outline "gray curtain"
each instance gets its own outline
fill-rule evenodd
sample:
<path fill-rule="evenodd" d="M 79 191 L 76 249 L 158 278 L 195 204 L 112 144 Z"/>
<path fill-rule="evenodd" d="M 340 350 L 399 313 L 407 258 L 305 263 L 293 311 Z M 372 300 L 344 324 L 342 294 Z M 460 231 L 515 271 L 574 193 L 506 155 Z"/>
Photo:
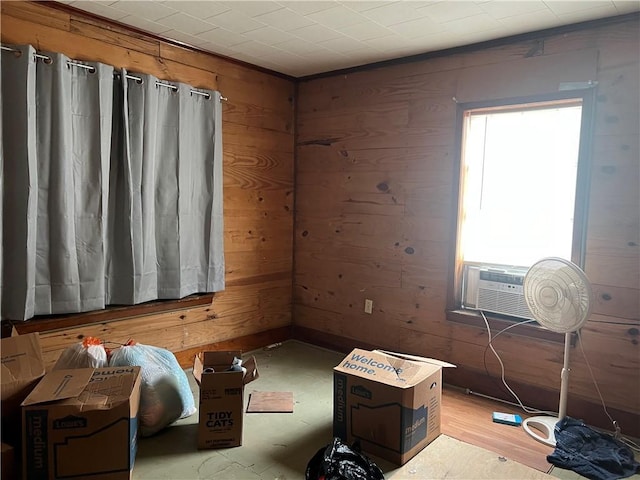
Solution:
<path fill-rule="evenodd" d="M 206 96 L 194 94 L 188 85 L 174 82 L 175 89 L 159 85 L 160 81 L 152 75 L 132 74 L 141 81 L 127 78 L 127 72 L 123 71 L 122 93 L 116 100 L 122 102 L 122 127 L 119 133 L 122 143 L 113 149 L 118 159 L 111 164 L 117 166 L 111 173 L 117 194 L 110 222 L 113 226 L 109 256 L 108 302 L 125 304 L 145 302 L 154 299 L 180 298 L 194 293 L 224 290 L 224 260 L 223 253 L 221 113 L 220 93 L 206 90 Z"/>
<path fill-rule="evenodd" d="M 80 312 L 104 308 L 108 304 L 133 304 L 156 299 L 180 298 L 193 293 L 218 291 L 224 289 L 224 264 L 222 240 L 222 176 L 221 117 L 219 93 L 211 91 L 209 99 L 192 93 L 188 85 L 177 84 L 178 91 L 156 85 L 156 78 L 141 74 L 142 82 L 126 79 L 125 71 L 114 81 L 112 66 L 85 62 L 92 70 L 71 65 L 63 54 L 45 53 L 53 62 L 35 61 L 33 47 L 16 47 L 22 55 L 2 51 L 2 180 L 1 187 L 2 227 L 0 300 L 2 317 L 17 320 L 44 314 Z"/>
<path fill-rule="evenodd" d="M 33 47 L 20 47 L 22 54 L 17 59 L 12 52 L 3 52 L 2 81 L 3 150 L 4 156 L 3 245 L 2 317 L 26 320 L 34 315 L 85 311 L 104 308 L 104 243 L 109 145 L 111 136 L 113 67 L 91 63 L 92 70 L 68 66 L 68 58 L 60 54 L 46 53 L 51 62 L 35 61 Z"/>
<path fill-rule="evenodd" d="M 32 223 L 28 219 L 36 219 L 36 205 L 32 194 L 36 179 L 34 175 L 36 161 L 35 114 L 35 75 L 36 65 L 33 55 L 35 51 L 30 47 L 22 47 L 19 57 L 12 52 L 2 50 L 2 125 L 3 165 L 3 236 L 2 247 L 3 257 L 2 316 L 19 319 L 33 316 L 35 285 L 35 263 L 27 258 L 27 251 L 31 251 L 35 261 L 35 236 Z M 13 259 L 3 260 L 8 252 L 14 252 Z M 15 182 L 6 181 L 10 178 L 16 178 Z"/>

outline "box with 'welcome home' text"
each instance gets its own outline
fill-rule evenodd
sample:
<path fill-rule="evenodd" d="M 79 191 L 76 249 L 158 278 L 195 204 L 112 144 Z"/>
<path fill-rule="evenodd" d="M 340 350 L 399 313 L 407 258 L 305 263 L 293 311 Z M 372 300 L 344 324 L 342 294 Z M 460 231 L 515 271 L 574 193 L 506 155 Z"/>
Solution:
<path fill-rule="evenodd" d="M 137 432 L 141 385 L 140 366 L 125 367 L 91 368 L 56 370 L 48 372 L 22 403 L 23 441 L 23 477 L 30 479 L 94 478 L 105 480 L 130 479 L 137 449 Z"/>
<path fill-rule="evenodd" d="M 334 399 L 333 434 L 349 444 L 359 440 L 363 451 L 401 465 L 417 454 L 440 434 L 442 383 L 442 368 L 455 366 L 438 360 L 377 350 L 371 351 L 355 349 L 334 368 Z"/>

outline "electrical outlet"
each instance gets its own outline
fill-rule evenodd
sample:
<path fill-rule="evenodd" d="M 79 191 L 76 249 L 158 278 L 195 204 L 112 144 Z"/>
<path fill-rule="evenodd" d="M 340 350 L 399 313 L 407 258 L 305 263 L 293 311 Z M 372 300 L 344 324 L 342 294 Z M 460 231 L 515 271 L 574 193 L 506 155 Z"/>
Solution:
<path fill-rule="evenodd" d="M 370 314 L 372 313 L 373 303 L 374 302 L 370 299 L 365 299 L 364 310 L 365 313 Z"/>

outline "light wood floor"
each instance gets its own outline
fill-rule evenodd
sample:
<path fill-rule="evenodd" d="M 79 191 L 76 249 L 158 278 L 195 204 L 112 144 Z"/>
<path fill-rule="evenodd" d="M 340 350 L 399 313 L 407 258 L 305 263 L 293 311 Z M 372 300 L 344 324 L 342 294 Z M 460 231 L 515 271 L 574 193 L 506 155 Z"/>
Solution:
<path fill-rule="evenodd" d="M 492 422 L 492 412 L 497 411 L 508 413 L 518 413 L 523 419 L 528 416 L 515 407 L 478 396 L 467 394 L 464 390 L 446 386 L 443 390 L 442 413 L 442 433 L 457 439 L 489 450 L 510 459 L 547 473 L 551 470 L 552 465 L 547 462 L 546 456 L 552 453 L 553 449 L 533 439 L 521 428 Z"/>

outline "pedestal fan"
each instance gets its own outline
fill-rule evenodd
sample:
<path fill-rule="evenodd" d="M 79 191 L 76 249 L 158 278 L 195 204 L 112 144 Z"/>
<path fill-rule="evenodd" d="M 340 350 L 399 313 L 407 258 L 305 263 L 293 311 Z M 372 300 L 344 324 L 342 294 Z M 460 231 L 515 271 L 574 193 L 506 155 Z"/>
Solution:
<path fill-rule="evenodd" d="M 525 299 L 533 317 L 538 323 L 552 331 L 565 334 L 564 358 L 562 371 L 558 417 L 546 416 L 537 416 L 526 419 L 523 423 L 523 427 L 527 433 L 537 440 L 550 446 L 556 446 L 554 430 L 555 424 L 566 415 L 569 373 L 569 357 L 572 332 L 579 330 L 588 320 L 592 301 L 592 293 L 590 284 L 584 272 L 572 262 L 556 257 L 548 257 L 540 260 L 531 267 L 525 276 L 523 287 Z"/>

